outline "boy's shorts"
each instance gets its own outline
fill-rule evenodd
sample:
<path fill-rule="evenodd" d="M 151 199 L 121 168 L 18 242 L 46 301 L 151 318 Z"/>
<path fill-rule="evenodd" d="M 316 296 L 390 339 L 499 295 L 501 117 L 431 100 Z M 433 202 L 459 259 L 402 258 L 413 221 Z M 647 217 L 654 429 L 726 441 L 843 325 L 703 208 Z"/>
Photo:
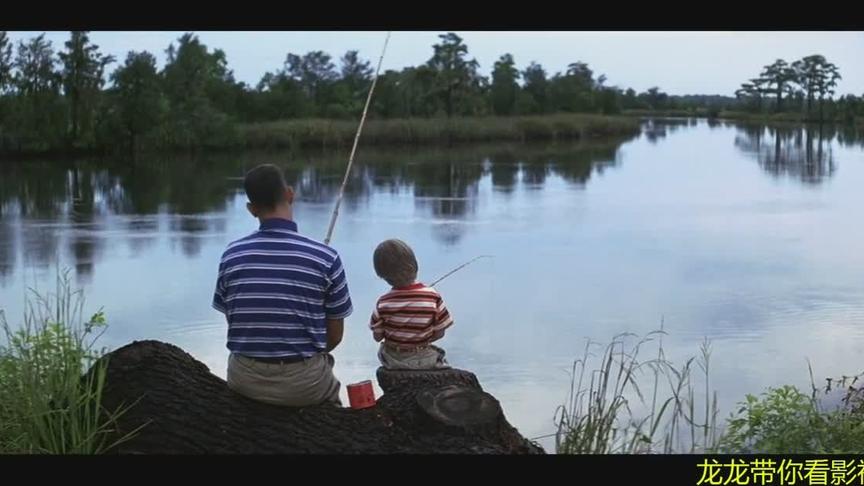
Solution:
<path fill-rule="evenodd" d="M 429 345 L 416 348 L 410 350 L 398 349 L 383 342 L 379 349 L 378 356 L 382 366 L 387 369 L 402 370 L 445 369 L 450 368 L 445 358 L 445 351 L 437 346 Z"/>

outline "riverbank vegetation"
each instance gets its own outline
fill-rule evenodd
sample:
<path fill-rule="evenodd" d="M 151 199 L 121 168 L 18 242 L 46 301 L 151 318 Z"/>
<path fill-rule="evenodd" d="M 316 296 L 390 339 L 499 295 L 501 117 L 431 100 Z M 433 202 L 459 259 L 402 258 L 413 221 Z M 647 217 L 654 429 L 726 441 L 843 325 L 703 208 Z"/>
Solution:
<path fill-rule="evenodd" d="M 167 47 L 165 65 L 160 69 L 152 52 L 130 51 L 122 60 L 102 53 L 85 31 L 70 32 L 69 40 L 59 49 L 42 35 L 13 44 L 6 32 L 0 31 L 0 155 L 122 151 L 127 152 L 240 147 L 342 143 L 354 133 L 372 79 L 372 66 L 352 49 L 336 60 L 323 50 L 299 54 L 287 52 L 283 65 L 266 72 L 255 86 L 236 81 L 223 50 L 210 48 L 189 32 Z M 606 75 L 595 73 L 587 63 L 575 59 L 559 72 L 531 61 L 521 70 L 512 55 L 505 53 L 493 64 L 489 77 L 481 74 L 478 61 L 469 56 L 468 47 L 457 34 L 441 34 L 427 62 L 399 70 L 386 70 L 378 80 L 364 143 L 437 143 L 456 141 L 551 139 L 633 129 L 629 122 L 614 117 L 623 114 L 673 114 L 710 117 L 768 113 L 809 119 L 818 111 L 819 119 L 851 121 L 864 115 L 864 101 L 856 96 L 833 97 L 840 71 L 821 56 L 811 56 L 787 65 L 778 61 L 733 97 L 717 96 L 670 96 L 655 86 L 643 92 L 608 85 Z"/>
<path fill-rule="evenodd" d="M 27 304 L 23 325 L 12 327 L 0 309 L 0 396 L 0 453 L 97 454 L 104 452 L 118 442 L 111 440 L 112 424 L 125 410 L 105 410 L 101 400 L 104 389 L 107 362 L 98 360 L 105 352 L 95 346 L 106 325 L 104 314 L 100 310 L 87 319 L 83 318 L 83 298 L 80 291 L 71 291 L 67 273 L 58 277 L 56 292 L 44 296 L 33 293 Z"/>
<path fill-rule="evenodd" d="M 722 96 L 696 96 L 669 97 L 662 93 L 656 93 L 656 101 L 648 108 L 624 111 L 630 115 L 674 116 L 720 118 L 735 120 L 749 120 L 765 122 L 802 122 L 855 124 L 864 127 L 864 96 L 846 95 L 834 98 L 838 81 L 842 79 L 839 68 L 821 55 L 814 54 L 790 63 L 780 58 L 764 67 L 758 75 L 741 84 L 734 97 Z"/>
<path fill-rule="evenodd" d="M 639 120 L 622 117 L 609 117 L 598 115 L 558 114 L 546 116 L 493 117 L 371 120 L 364 126 L 363 145 L 413 145 L 436 144 L 444 145 L 463 142 L 478 142 L 509 141 L 522 142 L 558 140 L 577 140 L 639 134 Z M 350 146 L 357 129 L 356 122 L 344 120 L 290 120 L 249 124 L 240 127 L 238 136 L 241 144 L 247 148 L 266 148 L 329 147 Z"/>
<path fill-rule="evenodd" d="M 762 453 L 766 454 L 799 453 L 835 453 L 858 454 L 864 452 L 864 412 L 856 377 L 843 377 L 838 380 L 828 379 L 825 388 L 816 385 L 811 372 L 811 391 L 807 394 L 791 384 L 772 388 L 759 395 L 747 395 L 725 419 L 721 420 L 716 391 L 711 388 L 711 347 L 707 341 L 702 344 L 699 354 L 677 365 L 666 357 L 662 342 L 664 331 L 658 331 L 640 339 L 630 334 L 617 336 L 606 347 L 593 343 L 587 344 L 583 356 L 574 363 L 568 400 L 556 412 L 555 450 L 562 454 L 601 454 Z M 644 359 L 646 347 L 656 347 L 656 354 Z M 837 403 L 826 405 L 831 394 Z"/>

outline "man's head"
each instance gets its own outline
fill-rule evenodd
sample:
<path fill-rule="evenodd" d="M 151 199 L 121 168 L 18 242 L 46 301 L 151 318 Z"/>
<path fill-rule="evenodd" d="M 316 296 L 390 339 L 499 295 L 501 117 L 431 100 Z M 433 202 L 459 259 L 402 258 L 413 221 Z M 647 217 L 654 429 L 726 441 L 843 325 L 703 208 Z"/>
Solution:
<path fill-rule="evenodd" d="M 418 270 L 418 265 L 414 254 L 411 248 L 403 241 L 396 239 L 389 239 L 379 244 L 374 252 L 373 259 L 374 267 L 377 275 L 389 283 L 392 287 L 403 287 L 411 284 L 415 282 Z"/>
<path fill-rule="evenodd" d="M 266 164 L 255 167 L 245 174 L 244 187 L 248 199 L 247 208 L 252 215 L 260 219 L 265 219 L 269 217 L 280 217 L 291 218 L 291 207 L 294 197 L 293 189 L 286 184 L 281 170 L 273 164 Z"/>

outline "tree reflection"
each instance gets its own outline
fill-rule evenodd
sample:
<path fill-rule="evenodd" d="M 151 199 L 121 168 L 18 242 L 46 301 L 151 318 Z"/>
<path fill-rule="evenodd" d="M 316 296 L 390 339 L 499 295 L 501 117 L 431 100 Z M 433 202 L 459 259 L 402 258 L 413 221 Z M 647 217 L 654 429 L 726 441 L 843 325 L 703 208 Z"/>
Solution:
<path fill-rule="evenodd" d="M 97 203 L 97 191 L 104 194 L 110 185 L 107 181 L 105 173 L 96 173 L 76 167 L 69 172 L 70 185 L 71 209 L 69 215 L 70 226 L 68 238 L 69 251 L 74 262 L 76 278 L 79 284 L 89 282 L 92 278 L 95 261 L 102 248 L 101 225 L 96 223 Z"/>
<path fill-rule="evenodd" d="M 17 259 L 15 235 L 12 218 L 7 219 L 0 215 L 0 284 L 4 284 L 13 273 Z"/>
<path fill-rule="evenodd" d="M 188 257 L 199 256 L 204 241 L 213 234 L 224 234 L 226 227 L 225 211 L 243 198 L 242 177 L 249 168 L 262 163 L 273 163 L 283 168 L 288 182 L 295 188 L 298 204 L 333 205 L 340 190 L 347 153 L 312 151 L 304 153 L 254 152 L 210 156 L 161 158 L 152 160 L 85 160 L 72 163 L 44 163 L 10 164 L 0 182 L 0 222 L 5 230 L 0 242 L 0 275 L 10 275 L 16 264 L 16 244 L 22 247 L 24 260 L 40 266 L 55 265 L 61 241 L 79 279 L 89 281 L 111 234 L 122 234 L 134 258 L 152 246 L 163 232 L 172 246 Z M 372 148 L 359 151 L 343 197 L 343 212 L 360 211 L 374 193 L 411 194 L 415 209 L 432 218 L 432 236 L 448 245 L 459 241 L 477 213 L 481 182 L 487 179 L 494 190 L 509 199 L 520 184 L 529 189 L 541 188 L 552 175 L 581 186 L 587 183 L 593 174 L 618 163 L 617 149 L 626 138 L 597 143 L 505 144 L 404 149 Z"/>
<path fill-rule="evenodd" d="M 744 152 L 754 156 L 762 169 L 773 177 L 790 177 L 809 185 L 816 185 L 833 176 L 836 169 L 831 144 L 834 133 L 823 127 L 776 127 L 748 126 L 739 128 L 739 134 L 735 140 L 735 145 Z"/>
<path fill-rule="evenodd" d="M 513 153 L 505 152 L 499 152 L 489 157 L 492 185 L 494 189 L 502 192 L 509 193 L 514 190 L 520 170 L 519 161 Z"/>

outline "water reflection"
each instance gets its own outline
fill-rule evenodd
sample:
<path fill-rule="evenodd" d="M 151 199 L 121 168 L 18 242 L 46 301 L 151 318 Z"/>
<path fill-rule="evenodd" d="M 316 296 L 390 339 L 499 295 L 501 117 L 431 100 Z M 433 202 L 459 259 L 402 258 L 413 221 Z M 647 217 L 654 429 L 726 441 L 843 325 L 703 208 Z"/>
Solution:
<path fill-rule="evenodd" d="M 188 257 L 192 257 L 197 256 L 200 252 L 202 243 L 201 239 L 201 235 L 210 229 L 210 222 L 206 219 L 188 215 L 179 215 L 170 220 L 169 227 L 170 231 L 175 235 L 172 239 L 172 245 L 176 245 L 179 242 L 184 255 Z"/>
<path fill-rule="evenodd" d="M 20 228 L 21 232 L 20 237 L 20 245 L 23 250 L 23 263 L 29 266 L 44 270 L 49 268 L 52 264 L 58 260 L 58 250 L 59 242 L 57 232 L 46 223 L 37 221 L 32 224 L 25 225 Z"/>
<path fill-rule="evenodd" d="M 839 144 L 843 146 L 856 147 L 864 149 L 864 128 L 860 127 L 846 125 L 846 126 L 836 128 L 836 139 Z"/>
<path fill-rule="evenodd" d="M 0 283 L 11 275 L 17 265 L 51 266 L 64 254 L 73 264 L 80 282 L 89 282 L 108 244 L 108 235 L 121 235 L 133 259 L 148 250 L 165 235 L 170 248 L 188 257 L 199 256 L 206 240 L 225 234 L 227 209 L 243 198 L 242 174 L 258 163 L 273 163 L 283 168 L 301 203 L 329 208 L 338 193 L 348 153 L 343 150 L 335 152 L 251 152 L 133 162 L 84 160 L 20 164 L 6 163 L 0 185 Z M 342 210 L 349 213 L 363 212 L 374 194 L 388 194 L 410 198 L 415 211 L 435 221 L 430 230 L 434 238 L 447 245 L 457 244 L 478 215 L 482 181 L 487 181 L 495 195 L 509 200 L 521 188 L 531 191 L 541 190 L 552 175 L 580 190 L 593 176 L 621 164 L 621 144 L 633 138 L 562 144 L 492 144 L 445 148 L 427 147 L 411 149 L 367 148 L 359 153 L 345 191 Z M 723 122 L 718 125 L 734 134 L 734 146 L 756 159 L 764 171 L 772 177 L 791 177 L 807 185 L 818 184 L 834 175 L 836 168 L 834 146 L 864 146 L 862 133 L 854 128 L 772 127 Z M 642 135 L 653 145 L 679 131 L 697 130 L 707 122 L 689 118 L 645 120 Z"/>
<path fill-rule="evenodd" d="M 16 262 L 16 246 L 14 229 L 11 222 L 4 219 L 0 219 L 0 282 L 6 280 L 11 274 Z"/>
<path fill-rule="evenodd" d="M 122 234 L 133 259 L 154 245 L 163 231 L 167 233 L 170 248 L 192 258 L 200 254 L 205 239 L 225 232 L 227 206 L 242 196 L 242 175 L 253 165 L 272 162 L 283 168 L 301 203 L 331 205 L 341 186 L 346 154 L 339 152 L 298 154 L 256 153 L 136 162 L 87 160 L 68 163 L 10 164 L 0 183 L 0 220 L 4 229 L 0 245 L 0 279 L 10 276 L 16 261 L 16 238 L 20 238 L 24 261 L 32 265 L 46 267 L 58 263 L 58 248 L 64 248 L 76 271 L 79 283 L 90 282 L 107 244 L 108 234 Z M 415 209 L 438 222 L 431 230 L 438 241 L 450 245 L 457 243 L 469 227 L 466 222 L 476 217 L 481 180 L 488 177 L 494 190 L 509 198 L 520 182 L 530 189 L 540 189 L 552 173 L 581 188 L 593 174 L 619 163 L 618 150 L 625 138 L 595 143 L 526 145 L 507 144 L 468 146 L 462 148 L 398 150 L 368 149 L 359 155 L 345 190 L 343 211 L 358 212 L 374 193 L 407 194 L 412 198 Z"/>
<path fill-rule="evenodd" d="M 650 118 L 643 121 L 642 128 L 642 132 L 650 143 L 655 144 L 659 141 L 683 128 L 694 127 L 698 125 L 699 120 L 695 118 Z"/>
<path fill-rule="evenodd" d="M 579 186 L 585 186 L 594 172 L 601 174 L 609 168 L 617 166 L 620 161 L 618 144 L 607 144 L 594 144 L 580 151 L 567 152 L 556 156 L 552 160 L 554 172 L 566 180 Z"/>
<path fill-rule="evenodd" d="M 156 242 L 159 229 L 159 220 L 157 215 L 145 215 L 143 216 L 132 216 L 122 225 L 122 231 L 127 234 L 127 243 L 130 251 L 133 258 L 141 255 L 144 251 L 153 246 Z"/>
<path fill-rule="evenodd" d="M 545 157 L 538 155 L 533 156 L 524 157 L 520 164 L 520 168 L 522 176 L 522 183 L 529 189 L 541 189 L 545 182 L 551 170 L 549 166 L 549 162 Z"/>
<path fill-rule="evenodd" d="M 101 233 L 102 227 L 96 221 L 97 206 L 98 202 L 94 188 L 96 186 L 107 188 L 111 186 L 107 174 L 85 172 L 76 167 L 68 174 L 70 183 L 69 194 L 71 198 L 71 207 L 69 211 L 69 220 L 73 228 L 68 239 L 68 250 L 74 263 L 76 279 L 79 284 L 90 282 L 97 253 L 101 250 L 102 240 L 95 236 Z"/>
<path fill-rule="evenodd" d="M 662 124 L 658 124 L 654 119 L 650 123 L 646 124 L 643 128 L 643 133 L 648 141 L 653 144 L 655 144 L 661 139 L 666 137 L 667 133 L 667 127 Z"/>
<path fill-rule="evenodd" d="M 488 159 L 490 169 L 492 173 L 491 179 L 493 188 L 497 191 L 508 193 L 512 192 L 515 188 L 520 170 L 519 161 L 512 153 L 503 152 L 494 154 Z"/>
<path fill-rule="evenodd" d="M 833 130 L 823 127 L 779 127 L 745 126 L 739 128 L 739 134 L 735 139 L 735 145 L 744 152 L 755 157 L 764 171 L 774 177 L 790 177 L 809 185 L 819 184 L 833 176 L 836 169 L 831 143 L 837 133 Z"/>

